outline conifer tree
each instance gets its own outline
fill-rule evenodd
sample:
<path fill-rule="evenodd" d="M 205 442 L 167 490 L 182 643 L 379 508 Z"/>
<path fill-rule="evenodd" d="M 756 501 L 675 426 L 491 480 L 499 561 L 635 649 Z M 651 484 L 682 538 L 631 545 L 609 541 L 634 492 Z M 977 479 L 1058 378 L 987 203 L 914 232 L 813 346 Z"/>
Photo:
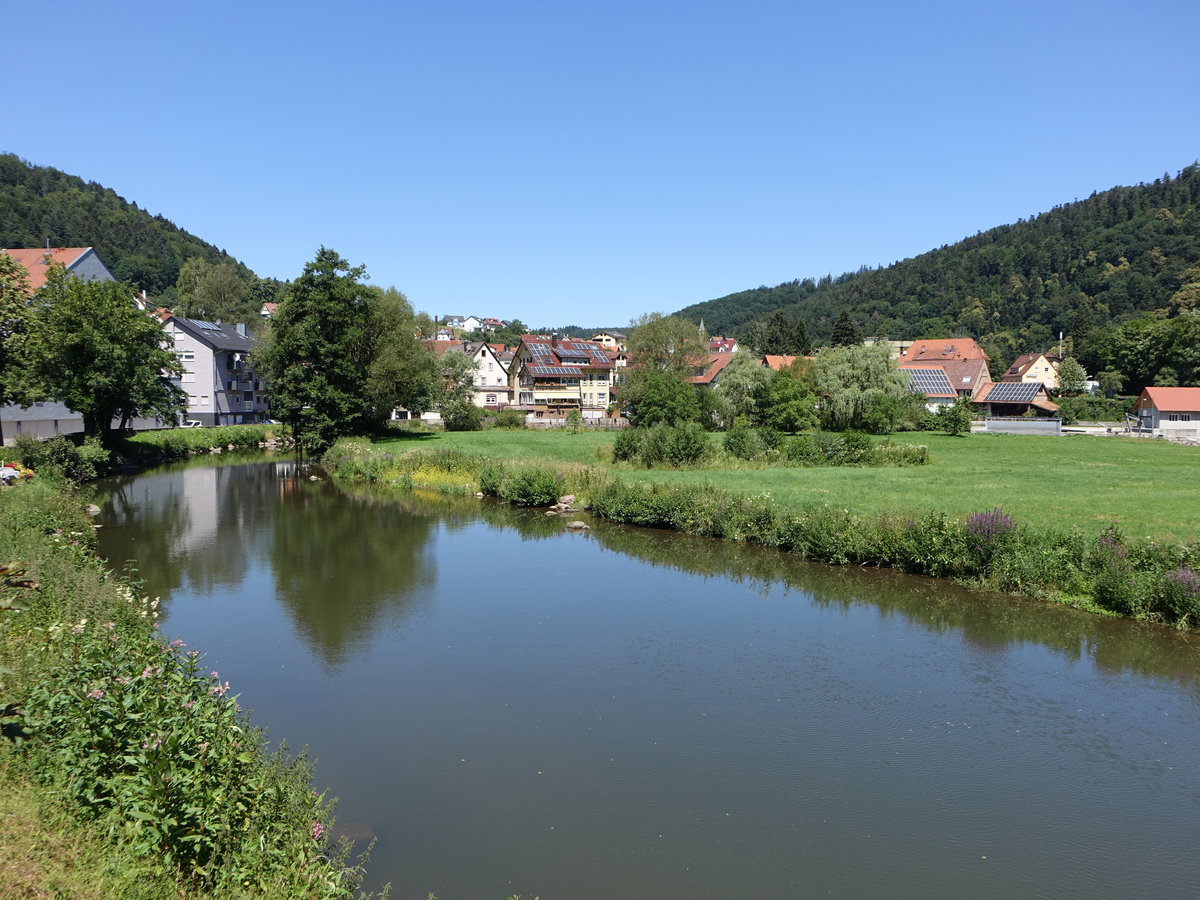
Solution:
<path fill-rule="evenodd" d="M 843 308 L 839 314 L 832 333 L 832 346 L 837 347 L 849 347 L 858 345 L 862 343 L 862 337 L 859 329 L 848 309 Z"/>

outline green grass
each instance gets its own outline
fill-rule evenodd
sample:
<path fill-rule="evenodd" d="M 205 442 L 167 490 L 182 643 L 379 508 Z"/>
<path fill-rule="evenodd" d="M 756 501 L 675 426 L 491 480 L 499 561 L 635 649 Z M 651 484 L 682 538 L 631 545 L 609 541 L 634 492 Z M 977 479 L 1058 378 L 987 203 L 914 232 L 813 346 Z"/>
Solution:
<path fill-rule="evenodd" d="M 1110 522 L 1118 522 L 1129 538 L 1175 542 L 1200 541 L 1200 448 L 1142 439 L 1080 435 L 1062 437 L 977 434 L 955 437 L 932 433 L 893 435 L 892 441 L 927 444 L 933 459 L 929 465 L 904 468 L 714 468 L 648 471 L 626 466 L 612 467 L 630 480 L 678 485 L 704 483 L 741 495 L 771 494 L 780 505 L 795 506 L 816 502 L 867 514 L 934 510 L 962 518 L 971 512 L 1001 506 L 1020 522 L 1039 528 L 1076 528 L 1095 534 Z M 493 431 L 435 434 L 386 442 L 391 450 L 451 448 L 496 459 L 598 464 L 613 440 L 614 432 Z"/>

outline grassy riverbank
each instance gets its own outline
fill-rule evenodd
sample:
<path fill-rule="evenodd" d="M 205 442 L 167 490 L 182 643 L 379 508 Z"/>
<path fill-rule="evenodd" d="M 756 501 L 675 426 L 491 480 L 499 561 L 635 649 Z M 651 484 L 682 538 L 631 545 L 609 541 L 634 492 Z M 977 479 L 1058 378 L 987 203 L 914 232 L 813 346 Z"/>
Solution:
<path fill-rule="evenodd" d="M 646 471 L 633 466 L 611 468 L 606 461 L 614 432 L 514 431 L 493 430 L 428 435 L 377 442 L 375 446 L 399 453 L 412 448 L 449 449 L 500 460 L 599 465 L 631 481 L 681 486 L 705 484 L 740 495 L 768 493 L 783 507 L 821 503 L 868 515 L 897 514 L 932 511 L 959 518 L 998 505 L 1020 522 L 1033 527 L 1096 532 L 1115 521 L 1129 537 L 1160 542 L 1194 542 L 1200 539 L 1200 448 L 1143 439 L 1075 435 L 1059 437 L 981 434 L 954 437 L 928 432 L 892 435 L 891 442 L 926 444 L 932 457 L 930 465 L 904 468 L 773 468 L 747 463 L 736 467 Z"/>
<path fill-rule="evenodd" d="M 270 750 L 217 673 L 206 671 L 200 653 L 160 640 L 156 629 L 157 601 L 141 596 L 134 585 L 105 570 L 94 554 L 94 531 L 72 491 L 63 484 L 41 478 L 0 490 L 0 560 L 20 561 L 6 573 L 0 599 L 20 611 L 0 610 L 1 707 L 7 707 L 0 777 L 6 800 L 0 855 L 0 879 L 22 886 L 19 896 L 250 897 L 339 898 L 353 896 L 359 875 L 326 840 L 332 810 L 325 798 L 310 791 L 310 770 L 303 760 Z"/>
<path fill-rule="evenodd" d="M 1196 540 L 1198 489 L 1189 477 L 1196 460 L 1194 448 L 1103 438 L 1089 440 L 979 436 L 931 441 L 932 465 L 902 469 L 744 467 L 645 471 L 603 462 L 608 434 L 485 432 L 370 442 L 362 440 L 338 442 L 325 461 L 336 477 L 466 493 L 475 489 L 520 505 L 548 505 L 558 494 L 573 493 L 596 514 L 611 520 L 765 545 L 827 563 L 884 566 L 1007 592 L 1048 598 L 1095 611 L 1193 627 L 1200 621 L 1200 544 Z M 1094 471 L 1108 467 L 1120 474 L 1100 478 Z"/>

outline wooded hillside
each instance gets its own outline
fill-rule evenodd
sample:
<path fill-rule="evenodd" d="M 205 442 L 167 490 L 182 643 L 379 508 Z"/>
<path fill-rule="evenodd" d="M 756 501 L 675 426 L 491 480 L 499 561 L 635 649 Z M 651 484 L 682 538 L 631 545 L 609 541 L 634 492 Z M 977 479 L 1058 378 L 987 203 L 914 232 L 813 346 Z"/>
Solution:
<path fill-rule="evenodd" d="M 828 341 L 840 311 L 847 308 L 864 334 L 894 338 L 969 336 L 978 339 L 993 356 L 1011 358 L 1026 350 L 1047 349 L 1062 330 L 1081 347 L 1094 329 L 1159 310 L 1171 310 L 1172 300 L 1194 280 L 1187 271 L 1200 262 L 1200 167 L 1193 163 L 1173 177 L 1166 175 L 1150 184 L 1114 188 L 1014 224 L 1001 226 L 885 268 L 865 269 L 834 278 L 806 279 L 744 291 L 685 308 L 677 314 L 704 323 L 710 332 L 742 336 L 753 322 L 780 308 L 804 320 L 816 342 Z"/>

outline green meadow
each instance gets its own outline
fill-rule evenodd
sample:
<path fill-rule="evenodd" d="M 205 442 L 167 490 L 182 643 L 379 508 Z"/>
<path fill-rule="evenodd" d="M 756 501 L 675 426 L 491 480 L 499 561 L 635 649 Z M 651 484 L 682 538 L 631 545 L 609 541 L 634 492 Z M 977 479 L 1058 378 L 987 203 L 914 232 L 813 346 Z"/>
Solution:
<path fill-rule="evenodd" d="M 705 484 L 746 496 L 768 493 L 781 505 L 825 504 L 863 514 L 939 511 L 958 517 L 999 505 L 1020 523 L 1045 529 L 1077 529 L 1093 534 L 1116 521 L 1129 538 L 1175 543 L 1200 541 L 1200 448 L 1147 439 L 1087 435 L 1043 436 L 973 434 L 955 437 L 932 433 L 910 433 L 891 436 L 892 442 L 926 444 L 931 451 L 930 465 L 901 468 L 803 468 L 720 462 L 693 469 L 644 469 L 611 463 L 608 450 L 615 436 L 612 431 L 492 430 L 479 432 L 433 433 L 381 440 L 394 452 L 412 449 L 454 449 L 498 460 L 599 465 L 619 473 L 628 480 L 676 485 Z"/>

